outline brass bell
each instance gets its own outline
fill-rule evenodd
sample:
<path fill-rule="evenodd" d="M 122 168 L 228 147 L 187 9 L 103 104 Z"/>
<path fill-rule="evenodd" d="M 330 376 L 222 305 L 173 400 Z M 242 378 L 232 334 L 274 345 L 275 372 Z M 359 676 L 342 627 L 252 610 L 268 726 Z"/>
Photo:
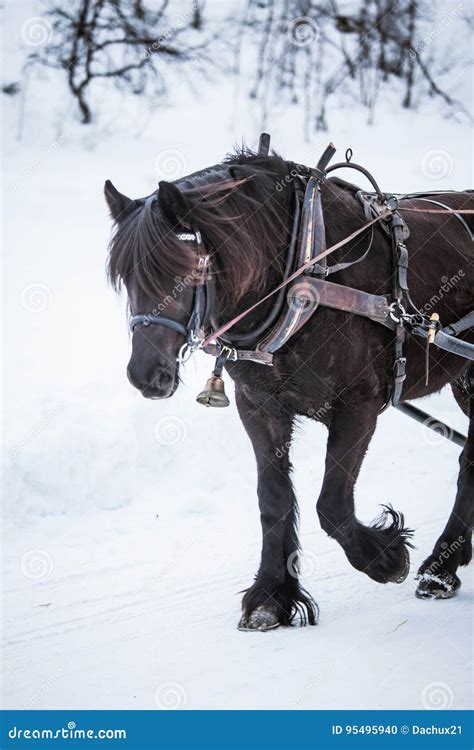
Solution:
<path fill-rule="evenodd" d="M 213 373 L 207 381 L 206 385 L 203 391 L 200 392 L 196 399 L 199 404 L 209 407 L 225 407 L 229 406 L 230 402 L 225 392 L 224 381 L 220 376 L 217 376 Z"/>

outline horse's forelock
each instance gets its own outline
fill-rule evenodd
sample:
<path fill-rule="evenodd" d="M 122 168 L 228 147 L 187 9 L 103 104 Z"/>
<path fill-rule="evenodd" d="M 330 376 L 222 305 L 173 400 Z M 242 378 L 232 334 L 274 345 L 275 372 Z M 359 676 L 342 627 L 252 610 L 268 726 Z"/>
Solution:
<path fill-rule="evenodd" d="M 183 277 L 191 273 L 195 265 L 195 255 L 191 247 L 177 238 L 174 228 L 161 217 L 156 205 L 149 201 L 144 201 L 116 227 L 110 246 L 107 271 L 109 279 L 115 289 L 119 290 L 123 283 L 134 282 L 149 296 L 154 298 L 163 295 L 165 281 L 178 277 Z"/>
<path fill-rule="evenodd" d="M 231 177 L 182 190 L 183 195 L 189 208 L 188 217 L 191 225 L 202 233 L 206 251 L 215 256 L 214 267 L 218 272 L 222 294 L 236 302 L 250 291 L 264 288 L 271 269 L 279 266 L 278 246 L 286 247 L 286 234 L 291 218 L 282 211 L 282 199 L 276 189 L 278 179 L 288 172 L 288 164 L 278 157 L 268 157 L 263 160 L 252 154 L 246 158 L 240 154 L 234 157 L 233 165 L 253 165 L 255 171 L 242 177 Z M 110 245 L 108 265 L 109 280 L 117 290 L 125 280 L 133 280 L 149 295 L 155 297 L 162 294 L 166 280 L 185 277 L 196 268 L 196 253 L 191 244 L 180 241 L 176 236 L 179 227 L 174 227 L 161 215 L 156 203 L 148 200 L 140 203 L 118 226 Z"/>

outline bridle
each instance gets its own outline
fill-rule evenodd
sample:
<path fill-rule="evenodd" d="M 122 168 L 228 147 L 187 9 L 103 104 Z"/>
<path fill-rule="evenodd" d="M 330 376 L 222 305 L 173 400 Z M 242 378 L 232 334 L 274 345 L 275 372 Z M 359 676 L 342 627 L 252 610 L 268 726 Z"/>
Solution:
<path fill-rule="evenodd" d="M 185 340 L 178 352 L 177 359 L 179 364 L 188 360 L 193 353 L 199 349 L 218 357 L 222 354 L 228 360 L 244 359 L 264 364 L 271 364 L 272 356 L 254 349 L 260 339 L 269 329 L 281 313 L 285 303 L 285 289 L 282 287 L 266 318 L 251 333 L 233 334 L 231 338 L 227 334 L 222 334 L 222 343 L 217 345 L 206 342 L 203 333 L 208 332 L 215 321 L 215 287 L 213 271 L 211 264 L 211 256 L 205 252 L 201 234 L 198 229 L 191 232 L 178 232 L 175 237 L 184 242 L 192 242 L 195 246 L 197 261 L 197 267 L 193 273 L 194 292 L 192 310 L 186 325 L 160 314 L 153 313 L 137 314 L 132 316 L 129 323 L 132 334 L 138 326 L 160 325 L 175 331 L 183 336 Z M 295 265 L 296 248 L 300 230 L 301 208 L 305 193 L 303 179 L 298 175 L 294 180 L 294 204 L 293 221 L 283 278 L 284 283 L 289 277 Z M 156 194 L 148 198 L 151 205 L 156 199 Z"/>
<path fill-rule="evenodd" d="M 150 313 L 133 315 L 129 322 L 130 330 L 132 334 L 138 326 L 145 326 L 156 325 L 168 328 L 182 335 L 185 341 L 180 348 L 177 359 L 180 364 L 187 360 L 202 344 L 202 331 L 207 330 L 211 322 L 211 317 L 214 307 L 214 284 L 211 272 L 210 256 L 204 253 L 202 239 L 199 229 L 192 232 L 181 232 L 176 234 L 177 238 L 184 242 L 191 242 L 195 244 L 197 257 L 197 266 L 193 273 L 193 300 L 192 309 L 186 325 L 160 314 Z"/>
<path fill-rule="evenodd" d="M 459 333 L 474 327 L 474 311 L 455 323 L 443 328 L 436 313 L 428 316 L 419 311 L 412 301 L 407 283 L 408 253 L 405 242 L 410 232 L 399 212 L 399 201 L 405 197 L 382 193 L 376 181 L 365 168 L 351 162 L 352 151 L 348 149 L 345 162 L 328 165 L 336 150 L 330 143 L 315 168 L 305 168 L 307 175 L 296 174 L 293 178 L 294 196 L 293 223 L 282 282 L 264 297 L 223 325 L 215 326 L 215 291 L 210 256 L 205 250 L 199 230 L 176 233 L 177 238 L 184 242 L 194 242 L 196 249 L 197 267 L 193 273 L 193 306 L 186 326 L 161 314 L 150 313 L 134 315 L 129 322 L 132 333 L 139 326 L 161 325 L 177 332 L 185 338 L 177 357 L 178 363 L 185 362 L 198 348 L 216 357 L 216 364 L 208 384 L 209 388 L 197 397 L 201 404 L 226 406 L 229 402 L 225 395 L 219 404 L 206 397 L 217 383 L 223 394 L 222 370 L 227 361 L 246 360 L 272 366 L 273 355 L 307 322 L 319 305 L 348 312 L 366 317 L 389 328 L 394 334 L 394 359 L 391 393 L 385 405 L 399 405 L 406 376 L 406 360 L 404 346 L 407 331 L 425 339 L 427 347 L 426 374 L 428 379 L 428 345 L 432 344 L 474 361 L 474 345 L 456 338 Z M 327 265 L 327 256 L 376 224 L 380 224 L 391 237 L 393 273 L 392 295 L 375 295 L 328 281 L 329 275 L 359 262 L 367 256 L 371 246 L 355 260 Z M 343 167 L 355 169 L 365 175 L 372 184 L 375 193 L 358 195 L 363 201 L 368 221 L 342 240 L 327 249 L 321 197 L 321 186 L 328 173 Z M 237 323 L 274 295 L 275 301 L 264 321 L 250 333 L 228 333 Z M 268 155 L 269 136 L 262 134 L 258 154 Z M 455 210 L 437 202 L 467 225 L 458 214 L 472 211 Z M 318 305 L 305 305 L 314 295 L 318 300 Z M 157 198 L 155 194 L 146 200 L 153 201 Z"/>

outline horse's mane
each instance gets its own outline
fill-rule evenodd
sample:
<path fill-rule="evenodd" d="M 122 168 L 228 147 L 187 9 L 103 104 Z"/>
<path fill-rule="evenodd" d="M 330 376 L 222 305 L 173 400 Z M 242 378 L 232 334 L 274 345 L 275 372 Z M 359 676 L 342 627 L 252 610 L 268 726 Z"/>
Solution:
<path fill-rule="evenodd" d="M 331 175 L 326 182 L 333 185 L 336 185 L 341 188 L 347 191 L 347 192 L 355 194 L 360 191 L 360 187 L 341 178 L 340 177 Z"/>
<path fill-rule="evenodd" d="M 223 293 L 235 302 L 249 292 L 264 289 L 270 274 L 280 270 L 288 240 L 291 226 L 291 171 L 297 166 L 276 155 L 262 156 L 242 147 L 230 155 L 220 164 L 176 181 L 186 201 L 191 226 L 200 230 L 207 251 L 215 255 L 214 267 L 218 273 L 225 269 L 222 275 Z M 133 274 L 135 280 L 147 295 L 155 298 L 162 293 L 164 280 L 188 277 L 196 266 L 196 253 L 192 246 L 177 239 L 175 232 L 184 230 L 182 226 L 175 225 L 162 214 L 156 201 L 141 199 L 133 201 L 130 209 L 117 225 L 110 247 L 108 262 L 108 277 L 116 289 Z"/>

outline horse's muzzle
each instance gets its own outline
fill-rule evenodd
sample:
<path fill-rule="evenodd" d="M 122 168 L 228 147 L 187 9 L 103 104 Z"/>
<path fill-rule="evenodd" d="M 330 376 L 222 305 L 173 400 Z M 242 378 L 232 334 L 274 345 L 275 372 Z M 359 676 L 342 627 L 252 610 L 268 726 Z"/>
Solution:
<path fill-rule="evenodd" d="M 129 365 L 127 369 L 127 376 L 130 383 L 141 392 L 145 398 L 154 399 L 162 399 L 171 397 L 176 390 L 178 383 L 177 373 L 167 369 L 158 370 L 150 377 L 145 377 L 140 373 L 136 372 Z"/>

